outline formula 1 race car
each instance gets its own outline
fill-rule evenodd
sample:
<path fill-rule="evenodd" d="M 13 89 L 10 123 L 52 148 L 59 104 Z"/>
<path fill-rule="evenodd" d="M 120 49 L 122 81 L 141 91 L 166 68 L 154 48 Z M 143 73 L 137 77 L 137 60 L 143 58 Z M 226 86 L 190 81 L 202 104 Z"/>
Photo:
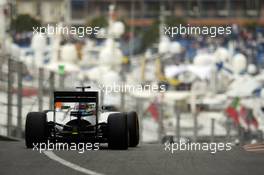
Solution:
<path fill-rule="evenodd" d="M 126 149 L 129 147 L 136 147 L 139 142 L 139 126 L 137 112 L 130 112 L 126 113 L 120 112 L 106 112 L 107 109 L 103 107 L 99 108 L 99 103 L 98 101 L 99 91 L 85 91 L 85 89 L 91 87 L 76 87 L 82 89 L 82 91 L 58 91 L 54 92 L 54 110 L 50 110 L 42 112 L 31 112 L 27 114 L 25 129 L 25 140 L 27 148 L 33 148 L 35 143 L 46 143 L 47 141 L 56 143 L 59 142 L 65 142 L 69 143 L 73 142 L 108 143 L 108 148 L 113 149 Z M 56 122 L 57 115 L 62 115 L 69 120 L 63 124 Z M 47 115 L 50 112 L 54 117 L 49 121 Z M 101 116 L 107 116 L 105 119 L 100 119 Z"/>

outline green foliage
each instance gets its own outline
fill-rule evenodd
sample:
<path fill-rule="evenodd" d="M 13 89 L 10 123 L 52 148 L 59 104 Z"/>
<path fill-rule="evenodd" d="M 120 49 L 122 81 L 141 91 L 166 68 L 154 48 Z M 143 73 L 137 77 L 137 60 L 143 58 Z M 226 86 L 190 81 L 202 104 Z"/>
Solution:
<path fill-rule="evenodd" d="M 153 43 L 158 42 L 159 36 L 159 21 L 157 20 L 155 20 L 152 25 L 148 28 L 144 29 L 146 28 L 141 29 L 142 43 L 142 50 L 144 50 L 151 46 Z"/>
<path fill-rule="evenodd" d="M 19 15 L 14 19 L 11 21 L 11 30 L 17 32 L 25 32 L 32 31 L 33 29 L 33 27 L 39 27 L 41 26 L 41 22 L 38 20 L 34 18 L 29 15 L 25 14 L 20 14 L 22 15 Z"/>
<path fill-rule="evenodd" d="M 96 17 L 86 22 L 88 23 L 85 25 L 92 27 L 98 27 L 102 28 L 107 26 L 108 25 L 108 21 L 107 21 L 106 17 L 102 16 L 97 16 L 99 17 Z"/>
<path fill-rule="evenodd" d="M 179 24 L 186 25 L 187 24 L 185 20 L 183 18 L 179 18 L 172 16 L 170 16 L 166 18 L 165 21 L 166 25 L 169 26 L 176 26 L 181 25 Z"/>
<path fill-rule="evenodd" d="M 245 24 L 245 26 L 248 30 L 252 31 L 256 31 L 255 30 L 259 25 L 258 26 L 257 21 L 253 20 Z"/>
<path fill-rule="evenodd" d="M 145 29 L 146 28 L 141 29 L 142 42 L 142 49 L 144 50 L 149 47 L 156 42 L 158 42 L 159 36 L 159 28 L 160 22 L 159 20 L 155 20 L 151 26 L 149 28 Z M 177 18 L 173 16 L 167 16 L 165 20 L 165 25 L 168 26 L 178 26 L 179 24 L 186 25 L 186 21 L 185 20 L 181 18 Z"/>

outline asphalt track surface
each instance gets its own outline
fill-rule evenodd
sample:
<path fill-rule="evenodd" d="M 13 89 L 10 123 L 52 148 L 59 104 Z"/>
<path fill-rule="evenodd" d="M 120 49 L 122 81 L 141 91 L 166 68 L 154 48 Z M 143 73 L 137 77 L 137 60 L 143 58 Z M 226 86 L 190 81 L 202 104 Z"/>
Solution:
<path fill-rule="evenodd" d="M 247 152 L 242 148 L 237 147 L 227 152 L 219 152 L 215 154 L 202 151 L 179 151 L 173 154 L 170 153 L 164 150 L 164 146 L 156 144 L 148 144 L 135 148 L 131 148 L 125 151 L 112 150 L 102 149 L 98 151 L 85 151 L 82 155 L 76 151 L 53 151 L 52 155 L 61 160 L 65 161 L 64 164 L 51 158 L 45 154 L 34 151 L 30 149 L 26 149 L 23 142 L 9 141 L 0 141 L 0 175 L 74 175 L 85 174 L 69 167 L 69 164 L 75 166 L 75 168 L 82 168 L 85 170 L 89 170 L 87 174 L 91 174 L 118 175 L 173 175 L 177 174 L 182 175 L 264 175 L 264 152 Z"/>

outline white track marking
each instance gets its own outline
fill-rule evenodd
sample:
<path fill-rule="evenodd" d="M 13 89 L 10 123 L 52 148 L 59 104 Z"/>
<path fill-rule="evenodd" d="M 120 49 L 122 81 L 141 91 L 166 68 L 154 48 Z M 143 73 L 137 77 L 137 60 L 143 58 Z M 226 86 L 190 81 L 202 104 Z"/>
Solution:
<path fill-rule="evenodd" d="M 51 159 L 58 162 L 63 165 L 75 170 L 81 172 L 85 174 L 92 175 L 103 175 L 103 174 L 87 169 L 75 164 L 63 159 L 59 157 L 51 151 L 44 151 L 44 154 Z"/>

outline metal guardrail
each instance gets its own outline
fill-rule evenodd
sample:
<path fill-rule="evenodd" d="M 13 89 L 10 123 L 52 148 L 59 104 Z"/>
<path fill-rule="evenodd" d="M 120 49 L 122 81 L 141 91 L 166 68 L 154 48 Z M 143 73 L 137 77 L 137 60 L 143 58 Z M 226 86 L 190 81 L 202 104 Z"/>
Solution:
<path fill-rule="evenodd" d="M 44 111 L 44 107 L 51 109 L 53 108 L 53 93 L 55 89 L 65 89 L 69 88 L 65 84 L 65 80 L 66 76 L 40 68 L 26 66 L 25 64 L 7 55 L 5 56 L 0 56 L 0 105 L 6 107 L 6 110 L 0 112 L 0 115 L 6 116 L 6 124 L 0 123 L 0 128 L 6 128 L 6 135 L 9 137 L 13 137 L 22 138 L 24 129 L 23 124 L 23 112 L 25 112 L 25 107 L 30 105 L 29 113 L 35 106 L 35 110 Z M 138 112 L 140 128 L 141 132 L 143 129 L 142 123 L 144 114 L 144 108 L 147 101 L 139 98 L 132 97 L 128 94 L 122 92 L 120 95 L 120 107 L 121 111 L 135 110 Z M 181 120 L 182 120 L 180 107 L 175 104 L 174 108 L 175 110 L 172 115 L 176 119 L 175 134 L 176 139 L 178 142 L 183 135 L 183 131 L 181 125 Z M 161 140 L 165 135 L 163 123 L 163 111 L 166 107 L 164 103 L 163 105 L 159 105 L 158 109 L 160 113 L 159 120 L 159 140 Z M 194 114 L 193 140 L 196 141 L 201 137 L 198 133 L 198 121 L 197 114 Z M 215 131 L 216 125 L 215 119 L 211 119 L 211 125 L 209 139 L 211 141 L 217 140 Z M 25 88 L 32 88 L 36 91 L 33 97 L 24 97 Z M 232 136 L 231 132 L 231 125 L 228 125 L 226 133 L 226 141 L 229 141 Z M 130 99 L 130 104 L 126 103 L 128 98 Z M 28 78 L 32 79 L 30 81 L 26 80 Z M 104 98 L 101 95 L 101 100 Z M 140 137 L 142 138 L 142 133 Z"/>
<path fill-rule="evenodd" d="M 33 66 L 27 65 L 20 61 L 15 58 L 13 58 L 9 55 L 0 55 L 0 60 L 2 64 L 0 66 L 0 104 L 7 109 L 0 112 L 0 116 L 6 117 L 6 122 L 0 122 L 0 135 L 5 135 L 10 137 L 14 137 L 21 138 L 24 136 L 24 119 L 23 112 L 25 115 L 25 106 L 31 106 L 27 112 L 34 110 L 38 111 L 42 111 L 46 108 L 53 109 L 53 92 L 57 89 L 61 90 L 66 89 L 73 89 L 71 81 L 71 87 L 67 86 L 66 82 L 68 77 L 65 74 L 49 71 L 43 68 L 38 68 Z M 125 95 L 123 92 L 120 97 L 122 99 L 120 105 L 120 109 L 124 110 L 125 106 Z M 29 89 L 34 91 L 34 95 L 30 97 L 25 97 L 25 89 Z M 6 134 L 1 133 L 1 129 L 3 132 L 3 128 L 6 128 Z M 26 79 L 31 79 L 30 81 Z"/>
<path fill-rule="evenodd" d="M 23 107 L 27 104 L 23 103 L 25 98 L 32 99 L 32 97 L 25 97 L 26 88 L 28 88 L 35 91 L 35 96 L 32 96 L 35 98 L 31 104 L 32 106 L 38 103 L 38 111 L 42 111 L 44 104 L 44 97 L 48 96 L 49 100 L 48 105 L 51 109 L 53 105 L 53 92 L 56 88 L 56 84 L 55 78 L 59 79 L 59 84 L 58 82 L 57 87 L 64 88 L 64 78 L 60 78 L 60 77 L 65 75 L 56 74 L 55 72 L 48 71 L 41 68 L 31 68 L 33 73 L 30 74 L 28 70 L 29 68 L 23 63 L 13 58 L 9 55 L 2 55 L 0 58 L 1 63 L 0 70 L 0 89 L 1 97 L 0 104 L 6 107 L 6 111 L 1 111 L 2 115 L 6 115 L 6 135 L 9 137 L 14 137 L 23 138 Z M 29 76 L 32 80 L 26 83 L 24 79 Z M 14 117 L 16 117 L 16 124 L 14 124 Z M 1 124 L 3 129 L 4 124 Z"/>

